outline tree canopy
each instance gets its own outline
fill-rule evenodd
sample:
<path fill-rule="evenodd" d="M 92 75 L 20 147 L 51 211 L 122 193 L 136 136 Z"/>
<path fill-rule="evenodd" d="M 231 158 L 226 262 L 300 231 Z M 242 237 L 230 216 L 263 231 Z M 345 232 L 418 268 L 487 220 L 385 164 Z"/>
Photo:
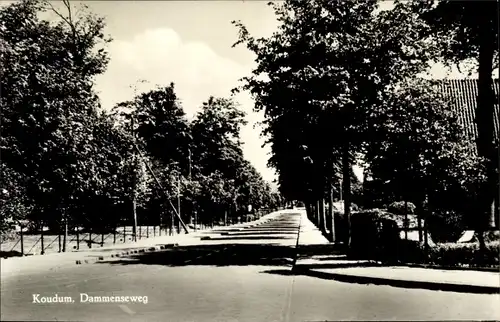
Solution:
<path fill-rule="evenodd" d="M 428 196 L 436 207 L 450 207 L 437 201 L 435 187 L 442 195 L 452 186 L 456 188 L 468 181 L 468 192 L 477 188 L 476 184 L 483 180 L 481 159 L 474 156 L 463 141 L 461 129 L 448 104 L 431 81 L 421 81 L 421 75 L 427 71 L 430 63 L 447 56 L 443 54 L 444 34 L 436 35 L 436 24 L 431 23 L 430 14 L 443 14 L 441 3 L 436 9 L 429 3 L 395 1 L 393 8 L 381 11 L 378 1 L 349 2 L 316 0 L 304 2 L 286 1 L 272 5 L 280 25 L 274 34 L 266 38 L 252 38 L 242 21 L 233 22 L 239 31 L 239 38 L 235 45 L 243 44 L 256 55 L 257 66 L 249 77 L 242 78 L 243 84 L 238 90 L 250 90 L 256 102 L 256 109 L 265 111 L 265 132 L 273 153 L 270 162 L 278 171 L 281 192 L 287 197 L 303 200 L 314 208 L 317 200 L 321 206 L 326 191 L 341 175 L 344 185 L 345 215 L 349 218 L 350 200 L 350 172 L 356 156 L 360 155 L 377 179 L 387 181 L 386 188 L 393 191 L 393 195 L 418 200 L 421 205 Z M 457 37 L 460 28 L 454 23 L 454 33 L 446 39 Z M 465 179 L 465 173 L 475 175 L 472 181 Z M 451 151 L 459 154 L 454 158 Z"/>
<path fill-rule="evenodd" d="M 105 20 L 84 7 L 77 12 L 71 2 L 64 0 L 62 10 L 43 0 L 25 0 L 0 8 L 0 39 L 2 47 L 1 82 L 2 134 L 0 143 L 2 156 L 1 173 L 2 232 L 9 225 L 24 219 L 57 227 L 65 220 L 73 226 L 103 228 L 130 222 L 131 202 L 137 205 L 142 223 L 159 224 L 162 216 L 170 214 L 172 209 L 167 203 L 181 195 L 185 221 L 197 210 L 206 222 L 224 217 L 224 211 L 229 211 L 230 217 L 244 214 L 247 204 L 253 204 L 255 208 L 274 207 L 278 204 L 269 186 L 255 169 L 243 156 L 239 134 L 241 127 L 246 124 L 245 115 L 231 98 L 209 97 L 193 121 L 189 122 L 176 94 L 174 83 L 135 95 L 132 100 L 119 103 L 110 113 L 103 110 L 94 88 L 96 76 L 105 72 L 109 58 L 105 47 L 111 40 L 104 32 Z M 44 13 L 55 15 L 56 19 L 50 21 L 42 18 Z"/>

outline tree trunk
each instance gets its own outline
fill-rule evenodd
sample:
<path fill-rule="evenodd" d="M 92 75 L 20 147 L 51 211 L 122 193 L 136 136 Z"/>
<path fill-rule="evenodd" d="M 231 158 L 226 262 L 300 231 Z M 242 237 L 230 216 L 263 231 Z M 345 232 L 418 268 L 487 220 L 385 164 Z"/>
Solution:
<path fill-rule="evenodd" d="M 319 219 L 320 225 L 320 230 L 324 233 L 326 233 L 327 232 L 326 227 L 325 213 L 324 200 L 322 197 L 319 202 L 319 209 L 320 221 Z"/>
<path fill-rule="evenodd" d="M 24 256 L 24 243 L 23 230 L 24 226 L 21 224 L 20 225 L 20 240 L 21 252 L 21 256 Z"/>
<path fill-rule="evenodd" d="M 316 222 L 315 222 L 317 227 L 321 230 L 321 223 L 320 206 L 320 201 L 318 200 L 317 199 L 315 204 L 316 206 Z"/>
<path fill-rule="evenodd" d="M 347 223 L 347 232 L 345 244 L 349 246 L 351 241 L 351 227 L 350 218 L 351 196 L 351 177 L 350 179 L 351 166 L 349 158 L 349 145 L 350 144 L 346 143 L 343 149 L 342 162 L 342 168 L 343 184 L 342 191 L 343 189 L 344 207 L 344 216 Z"/>
<path fill-rule="evenodd" d="M 494 29 L 495 27 L 491 20 L 487 18 L 490 15 L 486 15 L 479 25 L 479 40 L 480 42 L 479 49 L 478 91 L 476 117 L 478 134 L 477 145 L 479 155 L 487 159 L 487 182 L 483 186 L 480 193 L 480 205 L 481 209 L 479 218 L 477 218 L 477 232 L 481 250 L 485 251 L 484 233 L 491 215 L 491 205 L 495 199 L 496 177 L 495 169 L 498 165 L 494 164 L 495 149 L 494 136 L 494 93 L 493 89 L 492 78 L 495 36 Z"/>
<path fill-rule="evenodd" d="M 67 244 L 68 230 L 68 222 L 66 217 L 64 220 L 64 229 L 63 242 L 63 246 L 62 251 L 65 252 L 66 252 L 67 248 Z"/>
<path fill-rule="evenodd" d="M 329 208 L 328 206 L 329 217 L 331 221 L 331 233 L 330 231 L 331 237 L 331 241 L 334 242 L 336 241 L 335 228 L 335 221 L 333 207 L 333 188 L 331 184 L 329 187 L 328 200 Z"/>
<path fill-rule="evenodd" d="M 320 228 L 320 213 L 319 200 L 316 199 L 315 206 L 315 223 L 318 228 Z"/>
<path fill-rule="evenodd" d="M 312 212 L 310 203 L 307 201 L 305 202 L 306 212 L 307 216 L 310 221 L 311 219 L 311 212 Z"/>
<path fill-rule="evenodd" d="M 171 212 L 171 220 L 169 229 L 170 231 L 170 235 L 172 236 L 174 235 L 175 219 L 173 212 Z"/>
<path fill-rule="evenodd" d="M 415 209 L 417 217 L 418 231 L 419 237 L 419 241 L 421 244 L 423 240 L 422 229 L 422 219 L 423 203 L 420 201 L 416 203 L 416 209 Z"/>
<path fill-rule="evenodd" d="M 132 205 L 133 223 L 133 241 L 136 242 L 137 240 L 137 217 L 136 206 L 136 202 L 135 193 L 132 199 Z"/>
<path fill-rule="evenodd" d="M 58 252 L 60 253 L 62 251 L 61 236 L 61 225 L 59 221 L 58 224 Z"/>
<path fill-rule="evenodd" d="M 429 246 L 428 241 L 428 218 L 432 210 L 428 207 L 424 209 L 422 206 L 423 221 L 424 219 L 423 231 L 424 247 L 425 245 L 426 254 L 427 256 L 427 251 Z M 426 196 L 425 199 L 425 204 L 429 205 L 428 198 L 428 196 Z"/>
<path fill-rule="evenodd" d="M 408 240 L 408 202 L 405 197 L 405 211 L 404 222 L 404 226 L 405 240 Z"/>

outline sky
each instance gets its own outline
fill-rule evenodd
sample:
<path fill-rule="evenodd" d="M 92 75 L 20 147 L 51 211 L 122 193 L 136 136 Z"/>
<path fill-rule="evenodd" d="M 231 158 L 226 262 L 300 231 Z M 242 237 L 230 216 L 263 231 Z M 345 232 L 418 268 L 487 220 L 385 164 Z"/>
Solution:
<path fill-rule="evenodd" d="M 238 85 L 241 77 L 249 75 L 255 66 L 255 56 L 243 46 L 231 48 L 238 35 L 237 29 L 231 24 L 231 20 L 241 20 L 254 37 L 269 37 L 276 29 L 278 25 L 271 7 L 267 6 L 267 1 L 246 0 L 214 1 L 143 1 L 84 1 L 92 11 L 105 17 L 107 25 L 105 32 L 114 39 L 108 46 L 110 61 L 107 71 L 97 78 L 96 89 L 99 93 L 104 108 L 109 109 L 116 103 L 133 98 L 135 85 L 138 93 L 150 90 L 158 85 L 165 86 L 174 81 L 176 92 L 188 117 L 195 115 L 201 105 L 210 96 L 229 97 L 231 89 Z M 234 98 L 240 103 L 240 108 L 247 113 L 248 125 L 243 128 L 241 133 L 245 158 L 250 161 L 266 180 L 270 182 L 277 178 L 274 170 L 267 167 L 267 161 L 270 155 L 270 147 L 262 147 L 264 142 L 258 122 L 263 120 L 263 113 L 253 112 L 253 101 L 248 93 L 241 93 Z M 457 70 L 449 71 L 437 64 L 431 71 L 434 77 L 463 77 Z M 355 168 L 356 175 L 361 178 L 362 170 Z M 389 0 L 383 7 L 390 7 Z M 137 82 L 145 79 L 145 83 Z"/>
<path fill-rule="evenodd" d="M 134 91 L 131 87 L 141 78 L 149 82 L 137 84 L 137 93 L 174 82 L 176 92 L 188 117 L 191 118 L 211 95 L 228 97 L 232 88 L 236 87 L 240 78 L 250 74 L 255 65 L 255 56 L 243 46 L 231 48 L 238 36 L 237 28 L 231 24 L 231 20 L 241 20 L 253 35 L 260 37 L 270 36 L 278 25 L 272 9 L 266 5 L 267 1 L 87 1 L 86 4 L 96 13 L 105 17 L 107 24 L 106 32 L 112 36 L 113 41 L 108 48 L 111 59 L 106 73 L 97 78 L 97 88 L 104 108 L 110 108 L 117 102 L 132 98 Z M 243 111 L 247 113 L 248 125 L 241 130 L 244 157 L 249 160 L 267 181 L 272 182 L 276 177 L 274 170 L 267 167 L 270 149 L 262 146 L 264 140 L 260 135 L 260 128 L 256 127 L 258 122 L 263 120 L 263 113 L 253 113 L 253 102 L 248 92 L 235 96 Z"/>

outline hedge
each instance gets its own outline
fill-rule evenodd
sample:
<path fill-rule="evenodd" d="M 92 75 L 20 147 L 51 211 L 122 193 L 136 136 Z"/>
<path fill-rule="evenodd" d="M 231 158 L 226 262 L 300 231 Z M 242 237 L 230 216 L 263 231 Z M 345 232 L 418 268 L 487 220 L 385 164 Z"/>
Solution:
<path fill-rule="evenodd" d="M 403 263 L 426 264 L 453 267 L 499 267 L 500 241 L 489 241 L 486 245 L 486 251 L 481 254 L 478 243 L 444 243 L 428 246 L 427 251 L 423 245 L 417 241 L 400 239 L 398 224 L 392 215 L 378 209 L 369 210 L 353 213 L 351 217 L 351 245 L 349 255 L 356 258 L 374 259 L 389 263 Z"/>
<path fill-rule="evenodd" d="M 396 260 L 397 251 L 397 247 L 399 239 L 399 230 L 396 221 L 386 215 L 386 213 L 378 209 L 372 209 L 353 213 L 351 217 L 351 239 L 350 256 L 375 259 L 379 258 L 388 261 Z"/>
<path fill-rule="evenodd" d="M 387 210 L 392 213 L 398 215 L 404 215 L 406 211 L 405 202 L 403 201 L 395 201 L 397 202 L 392 202 L 388 207 L 387 205 Z M 408 214 L 414 214 L 415 212 L 416 207 L 413 203 L 409 202 L 407 202 L 407 206 Z"/>
<path fill-rule="evenodd" d="M 463 232 L 468 227 L 464 224 L 463 215 L 452 211 L 443 211 L 437 210 L 432 212 L 428 219 L 428 229 L 433 241 L 443 243 L 455 242 L 459 240 Z"/>
<path fill-rule="evenodd" d="M 402 261 L 407 263 L 424 264 L 428 264 L 451 267 L 458 267 L 462 266 L 471 267 L 499 267 L 500 241 L 487 242 L 485 251 L 482 255 L 479 250 L 479 243 L 444 243 L 429 247 L 426 254 L 424 246 L 414 241 L 401 241 L 401 245 L 398 258 Z"/>
<path fill-rule="evenodd" d="M 347 221 L 345 218 L 343 213 L 339 211 L 334 211 L 334 215 L 335 233 L 336 242 L 346 242 L 346 241 L 348 234 L 348 228 Z"/>

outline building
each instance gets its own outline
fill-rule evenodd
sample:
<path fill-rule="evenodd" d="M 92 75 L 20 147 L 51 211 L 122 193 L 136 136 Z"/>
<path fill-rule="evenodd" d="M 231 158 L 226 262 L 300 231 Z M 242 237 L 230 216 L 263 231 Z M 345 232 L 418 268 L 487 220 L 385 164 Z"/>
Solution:
<path fill-rule="evenodd" d="M 465 134 L 474 140 L 477 139 L 477 125 L 475 121 L 475 114 L 477 106 L 478 82 L 476 79 L 451 79 L 447 80 L 443 80 L 441 84 L 443 92 L 452 99 L 454 110 L 458 114 L 460 123 L 464 126 Z M 499 102 L 498 104 L 499 92 L 499 81 L 497 78 L 494 82 L 494 89 L 496 97 L 494 124 L 495 136 L 498 142 L 500 127 Z"/>
<path fill-rule="evenodd" d="M 452 105 L 458 116 L 460 122 L 464 128 L 465 134 L 473 140 L 477 140 L 478 136 L 476 119 L 475 114 L 477 106 L 478 82 L 476 79 L 450 79 L 442 81 L 441 86 L 442 89 L 445 94 L 452 99 Z M 497 147 L 500 141 L 500 122 L 499 93 L 499 79 L 494 79 L 493 82 L 494 86 L 495 98 L 494 115 L 493 119 L 494 125 L 494 133 L 497 144 Z M 500 207 L 499 197 L 500 193 L 499 182 L 497 181 L 496 197 L 494 206 L 495 210 L 495 217 L 494 221 L 495 227 L 499 227 Z"/>
<path fill-rule="evenodd" d="M 446 96 L 450 98 L 454 109 L 457 114 L 459 121 L 464 128 L 465 135 L 470 137 L 471 141 L 475 141 L 478 137 L 477 126 L 475 117 L 477 105 L 478 83 L 477 79 L 445 79 L 440 82 L 440 88 Z M 382 195 L 380 185 L 385 184 L 380 182 L 371 182 L 369 179 L 364 181 L 365 191 L 377 191 L 381 193 L 367 197 L 367 204 L 369 207 L 374 206 L 380 206 L 380 202 L 377 203 L 377 200 L 384 200 L 391 199 L 391 196 Z M 494 109 L 494 133 L 497 142 L 499 142 L 500 124 L 499 91 L 499 79 L 494 79 L 494 90 L 496 97 Z M 499 207 L 499 196 L 500 194 L 497 181 L 497 189 L 496 198 L 494 206 L 495 210 L 495 227 L 499 227 L 500 210 Z"/>

